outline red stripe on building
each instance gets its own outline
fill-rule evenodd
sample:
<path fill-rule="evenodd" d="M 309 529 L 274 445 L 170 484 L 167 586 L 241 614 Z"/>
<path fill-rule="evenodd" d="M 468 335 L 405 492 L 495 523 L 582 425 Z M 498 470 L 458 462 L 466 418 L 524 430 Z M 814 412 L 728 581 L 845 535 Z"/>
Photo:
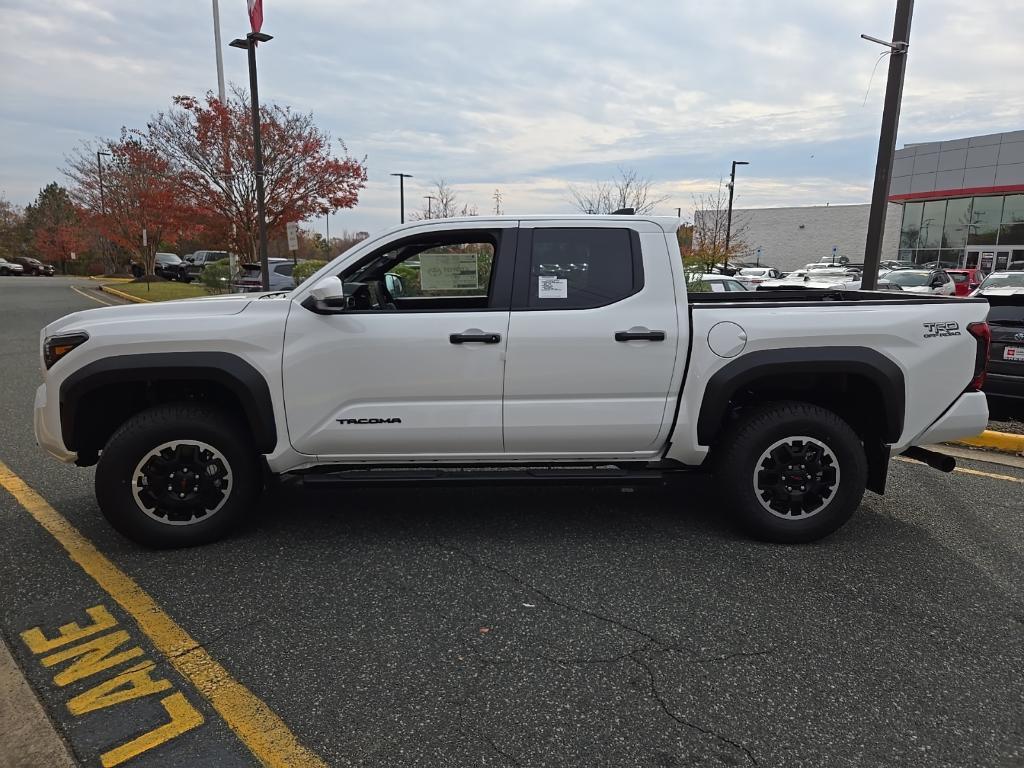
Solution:
<path fill-rule="evenodd" d="M 889 202 L 910 202 L 919 200 L 990 195 L 1020 192 L 1024 192 L 1024 185 L 1020 184 L 1011 185 L 978 187 L 910 193 L 889 196 Z"/>

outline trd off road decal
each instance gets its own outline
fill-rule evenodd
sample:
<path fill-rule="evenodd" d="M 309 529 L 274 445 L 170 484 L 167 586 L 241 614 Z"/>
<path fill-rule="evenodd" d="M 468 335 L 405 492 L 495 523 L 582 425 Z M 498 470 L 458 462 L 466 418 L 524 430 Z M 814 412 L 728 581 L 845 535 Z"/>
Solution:
<path fill-rule="evenodd" d="M 923 336 L 926 339 L 940 337 L 944 337 L 961 336 L 958 322 L 949 322 L 927 322 L 923 324 L 925 332 Z"/>

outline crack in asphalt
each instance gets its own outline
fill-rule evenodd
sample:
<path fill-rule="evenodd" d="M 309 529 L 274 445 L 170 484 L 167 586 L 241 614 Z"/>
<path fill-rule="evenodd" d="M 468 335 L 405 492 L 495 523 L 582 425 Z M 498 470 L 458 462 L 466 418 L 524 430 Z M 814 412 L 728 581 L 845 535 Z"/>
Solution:
<path fill-rule="evenodd" d="M 724 735 L 690 721 L 673 711 L 658 688 L 653 669 L 638 655 L 645 649 L 640 647 L 614 657 L 580 658 L 564 659 L 538 654 L 532 658 L 563 665 L 617 664 L 628 660 L 640 667 L 647 675 L 649 683 L 649 694 L 657 703 L 664 714 L 680 725 L 712 738 L 742 753 L 755 768 L 760 765 L 751 750 L 742 744 Z M 485 562 L 473 554 L 455 546 L 446 546 L 435 536 L 436 546 L 443 551 L 460 555 L 478 567 L 500 574 L 540 596 L 546 601 L 567 610 L 578 612 L 640 636 L 656 647 L 655 656 L 674 652 L 692 653 L 691 650 L 665 644 L 650 633 L 621 621 L 559 600 L 507 570 Z M 774 652 L 774 647 L 756 651 L 743 651 L 709 657 L 686 659 L 692 663 L 717 663 L 733 659 L 765 656 Z M 467 650 L 487 665 L 509 664 L 513 661 L 483 656 L 466 643 Z M 484 737 L 493 750 L 518 766 L 516 759 L 499 749 L 491 737 Z M 465 724 L 462 699 L 459 703 L 460 720 Z"/>
<path fill-rule="evenodd" d="M 630 658 L 635 663 L 647 674 L 650 684 L 649 688 L 651 697 L 657 702 L 664 713 L 675 722 L 686 727 L 714 738 L 723 743 L 743 752 L 748 759 L 755 767 L 759 765 L 753 753 L 744 745 L 726 736 L 687 720 L 671 710 L 657 686 L 654 673 L 648 664 L 634 653 Z"/>
<path fill-rule="evenodd" d="M 563 602 L 524 580 L 515 574 L 507 570 L 485 562 L 473 554 L 455 546 L 445 546 L 439 537 L 435 537 L 435 543 L 438 548 L 446 552 L 459 555 L 481 568 L 500 574 L 540 596 L 547 602 L 567 610 L 584 614 L 596 620 L 610 624 L 643 637 L 662 650 L 668 650 L 673 647 L 661 641 L 654 635 L 644 630 L 626 623 L 615 618 L 603 615 L 591 610 Z"/>

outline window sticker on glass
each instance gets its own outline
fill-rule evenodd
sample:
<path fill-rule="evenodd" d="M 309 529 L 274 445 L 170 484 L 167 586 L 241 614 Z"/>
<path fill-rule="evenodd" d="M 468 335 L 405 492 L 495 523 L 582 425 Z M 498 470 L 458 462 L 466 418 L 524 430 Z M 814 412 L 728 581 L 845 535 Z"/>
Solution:
<path fill-rule="evenodd" d="M 479 288 L 478 254 L 474 253 L 470 254 L 450 254 L 420 253 L 421 289 L 426 290 L 444 290 L 475 289 Z"/>
<path fill-rule="evenodd" d="M 555 276 L 542 276 L 538 277 L 538 298 L 543 299 L 563 299 L 567 298 L 567 292 L 568 280 L 564 278 L 559 278 Z"/>

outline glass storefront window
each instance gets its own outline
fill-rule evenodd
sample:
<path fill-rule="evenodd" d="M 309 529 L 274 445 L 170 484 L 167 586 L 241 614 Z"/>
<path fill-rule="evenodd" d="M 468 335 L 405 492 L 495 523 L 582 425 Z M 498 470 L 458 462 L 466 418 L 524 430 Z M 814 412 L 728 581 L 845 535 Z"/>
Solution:
<path fill-rule="evenodd" d="M 975 197 L 973 203 L 972 218 L 968 236 L 968 245 L 987 245 L 996 243 L 1002 211 L 1004 198 L 999 196 L 991 197 Z"/>
<path fill-rule="evenodd" d="M 959 267 L 963 254 L 963 248 L 959 249 L 941 249 L 939 252 L 939 259 L 940 263 L 943 268 L 952 268 Z"/>
<path fill-rule="evenodd" d="M 904 206 L 901 234 L 900 248 L 916 248 L 920 230 L 923 207 L 923 203 L 906 203 Z"/>
<path fill-rule="evenodd" d="M 947 206 L 941 246 L 945 248 L 962 248 L 967 241 L 968 226 L 971 222 L 971 198 L 957 198 L 948 201 Z"/>
<path fill-rule="evenodd" d="M 918 247 L 931 249 L 939 247 L 941 239 L 946 211 L 946 200 L 929 201 L 924 204 Z"/>
<path fill-rule="evenodd" d="M 914 251 L 914 256 L 913 261 L 915 265 L 922 266 L 932 266 L 939 261 L 939 251 L 936 249 L 922 249 Z"/>
<path fill-rule="evenodd" d="M 1002 216 L 1002 224 L 1000 229 L 999 240 L 1000 244 L 1006 244 L 1011 245 L 1024 244 L 1024 194 L 1006 196 Z"/>

